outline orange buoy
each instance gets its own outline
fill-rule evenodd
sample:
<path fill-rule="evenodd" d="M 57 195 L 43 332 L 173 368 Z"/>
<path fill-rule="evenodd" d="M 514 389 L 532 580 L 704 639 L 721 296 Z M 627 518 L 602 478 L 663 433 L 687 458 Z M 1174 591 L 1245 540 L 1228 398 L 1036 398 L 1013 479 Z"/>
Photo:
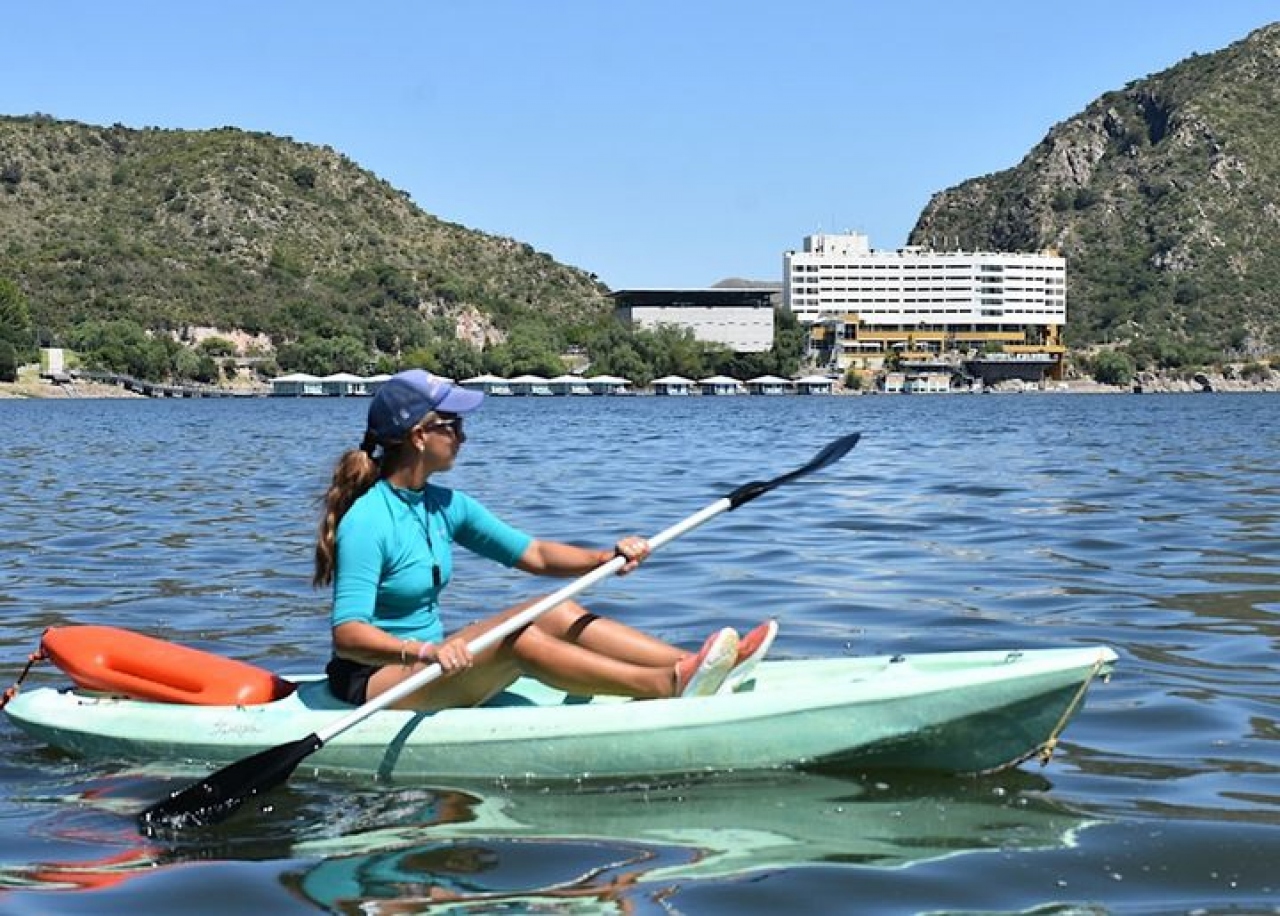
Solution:
<path fill-rule="evenodd" d="M 249 705 L 269 702 L 292 693 L 294 685 L 257 666 L 118 628 L 102 626 L 80 625 L 46 629 L 42 639 L 42 648 L 59 668 L 68 674 L 79 687 L 93 691 L 162 702 L 201 705 Z"/>

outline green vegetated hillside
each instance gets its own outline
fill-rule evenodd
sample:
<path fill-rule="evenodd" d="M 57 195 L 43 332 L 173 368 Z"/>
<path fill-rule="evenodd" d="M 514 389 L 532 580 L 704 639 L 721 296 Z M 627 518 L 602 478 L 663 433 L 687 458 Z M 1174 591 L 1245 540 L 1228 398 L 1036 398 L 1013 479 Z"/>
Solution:
<path fill-rule="evenodd" d="M 1280 25 L 1270 25 L 1218 53 L 1192 57 L 1167 70 L 1102 96 L 1078 115 L 1058 125 L 1014 168 L 966 182 L 935 195 L 911 233 L 911 243 L 947 247 L 1028 251 L 1056 248 L 1068 261 L 1068 342 L 1074 346 L 1121 341 L 1160 364 L 1259 356 L 1280 349 L 1280 75 Z"/>
<path fill-rule="evenodd" d="M 804 337 L 793 319 L 777 316 L 777 346 L 768 354 L 741 355 L 697 342 L 688 330 L 631 331 L 614 322 L 608 290 L 590 273 L 561 264 L 521 242 L 446 223 L 419 208 L 406 195 L 331 149 L 241 130 L 186 131 L 92 126 L 39 116 L 0 118 L 0 376 L 13 374 L 14 355 L 33 355 L 36 343 L 67 346 L 84 353 L 92 364 L 152 379 L 224 380 L 232 358 L 259 356 L 259 375 L 296 369 L 318 373 L 388 371 L 407 365 L 425 365 L 458 378 L 481 372 L 558 374 L 589 359 L 593 371 L 623 375 L 642 384 L 661 374 L 790 374 L 799 363 Z"/>
<path fill-rule="evenodd" d="M 428 344 L 441 334 L 457 331 L 473 344 L 493 343 L 524 323 L 544 327 L 592 321 L 610 310 L 607 292 L 589 273 L 567 267 L 517 241 L 472 231 L 431 216 L 390 185 L 330 149 L 240 130 L 184 131 L 92 126 L 38 117 L 0 117 L 0 276 L 14 280 L 25 295 L 36 334 L 56 341 L 87 322 L 125 318 L 153 330 L 208 326 L 269 335 L 278 345 L 312 338 L 353 342 L 371 353 L 393 354 Z"/>

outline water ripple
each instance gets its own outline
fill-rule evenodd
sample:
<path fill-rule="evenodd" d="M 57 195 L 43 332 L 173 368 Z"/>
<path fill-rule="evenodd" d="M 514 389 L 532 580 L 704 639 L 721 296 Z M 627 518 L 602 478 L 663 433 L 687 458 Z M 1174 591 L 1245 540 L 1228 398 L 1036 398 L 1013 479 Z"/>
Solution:
<path fill-rule="evenodd" d="M 443 482 L 470 490 L 503 516 L 539 535 L 603 547 L 623 533 L 659 531 L 751 479 L 765 479 L 802 464 L 835 436 L 862 429 L 865 438 L 844 462 L 722 517 L 656 555 L 639 574 L 602 585 L 588 600 L 597 609 L 691 646 L 722 622 L 745 627 L 770 614 L 783 621 L 778 657 L 1110 643 L 1123 656 L 1112 683 L 1095 687 L 1084 712 L 1067 730 L 1048 784 L 988 783 L 991 798 L 957 797 L 957 785 L 917 787 L 879 807 L 877 782 L 842 787 L 831 798 L 787 777 L 755 788 L 837 845 L 820 856 L 776 863 L 767 882 L 740 882 L 698 873 L 698 843 L 644 834 L 643 818 L 601 847 L 603 884 L 624 874 L 669 876 L 661 886 L 693 912 L 708 894 L 720 912 L 770 912 L 774 893 L 828 912 L 856 899 L 881 912 L 947 909 L 1030 911 L 1048 900 L 1120 911 L 1252 909 L 1275 898 L 1274 862 L 1280 855 L 1280 680 L 1275 663 L 1280 627 L 1280 427 L 1258 421 L 1280 406 L 1277 396 L 1051 397 L 492 399 L 470 424 L 463 461 Z M 334 458 L 357 442 L 367 401 L 269 400 L 245 402 L 0 402 L 6 438 L 4 498 L 0 503 L 0 642 L 15 673 L 48 625 L 97 622 L 147 631 L 289 673 L 317 669 L 328 655 L 327 596 L 308 585 L 318 500 Z M 164 880 L 192 894 L 248 862 L 243 903 L 284 911 L 302 899 L 281 889 L 309 866 L 358 858 L 361 843 L 383 852 L 413 789 L 300 781 L 280 797 L 281 818 L 220 834 L 221 848 L 148 850 L 133 862 L 142 878 L 117 886 L 115 908 L 167 912 Z M 14 883 L 33 880 L 27 863 L 60 860 L 128 856 L 133 836 L 118 811 L 160 791 L 168 778 L 55 755 L 3 723 L 9 753 L 0 768 L 0 908 Z M 489 835 L 498 875 L 536 872 L 549 881 L 588 850 L 567 840 L 546 806 L 519 797 L 541 826 L 518 846 Z M 546 589 L 525 576 L 461 555 L 447 613 L 461 623 Z M 680 786 L 728 836 L 755 837 L 737 787 Z M 1016 841 L 1058 821 L 1098 824 L 1024 857 Z M 908 872 L 882 864 L 943 840 L 958 857 L 923 855 Z M 578 803 L 603 818 L 611 803 L 642 804 L 634 789 Z M 969 836 L 941 830 L 937 813 L 971 811 Z M 628 903 L 649 912 L 677 904 L 633 889 Z M 208 878 L 171 870 L 207 856 Z M 875 850 L 853 844 L 862 833 L 884 840 Z M 981 843 L 983 821 L 1008 828 Z"/>

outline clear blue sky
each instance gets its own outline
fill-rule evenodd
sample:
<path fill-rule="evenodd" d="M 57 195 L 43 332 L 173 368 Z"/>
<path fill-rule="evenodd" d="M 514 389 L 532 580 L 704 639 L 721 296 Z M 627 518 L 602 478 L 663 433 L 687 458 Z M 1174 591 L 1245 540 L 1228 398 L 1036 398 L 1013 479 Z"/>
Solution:
<path fill-rule="evenodd" d="M 192 0 L 37 0 L 5 4 L 0 62 L 0 114 L 46 114 L 93 124 L 195 129 L 232 126 L 332 147 L 406 192 L 426 211 L 467 227 L 516 238 L 569 264 L 594 272 L 611 288 L 705 286 L 727 277 L 780 280 L 782 253 L 815 231 L 866 232 L 877 249 L 901 246 L 931 194 L 968 178 L 1011 167 L 1055 124 L 1077 113 L 1102 93 L 1166 68 L 1191 54 L 1217 51 L 1280 16 L 1276 0 L 1221 0 L 1212 3 L 1135 0 L 908 2 L 709 0 Z"/>

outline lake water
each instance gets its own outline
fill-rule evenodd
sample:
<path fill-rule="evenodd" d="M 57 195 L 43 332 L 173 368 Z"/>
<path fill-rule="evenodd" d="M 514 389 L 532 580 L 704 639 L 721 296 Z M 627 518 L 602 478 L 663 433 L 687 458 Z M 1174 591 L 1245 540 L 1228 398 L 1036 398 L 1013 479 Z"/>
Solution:
<path fill-rule="evenodd" d="M 199 774 L 61 755 L 0 721 L 0 914 L 409 913 L 450 898 L 454 912 L 655 913 L 1280 913 L 1280 395 L 1081 396 L 1040 395 L 490 400 L 472 422 L 462 462 L 440 482 L 469 490 L 512 521 L 542 536 L 607 546 L 619 533 L 654 533 L 743 483 L 797 468 L 838 435 L 862 429 L 865 438 L 842 464 L 770 494 L 670 545 L 635 575 L 603 584 L 583 599 L 594 608 L 692 646 L 722 622 L 746 628 L 769 614 L 781 618 L 778 658 L 1109 643 L 1122 656 L 1111 683 L 1096 684 L 1052 763 L 983 778 L 775 773 L 556 789 L 388 784 L 294 774 L 270 814 L 244 812 L 219 827 L 159 843 L 137 835 L 132 815 Z M 0 401 L 0 609 L 4 682 L 12 683 L 47 625 L 98 622 L 153 633 L 292 674 L 319 669 L 328 657 L 327 599 L 308 585 L 318 497 L 337 453 L 359 441 L 365 400 Z M 537 593 L 547 584 L 464 557 L 446 606 L 456 622 Z M 29 686 L 64 682 L 47 664 L 32 671 Z"/>

